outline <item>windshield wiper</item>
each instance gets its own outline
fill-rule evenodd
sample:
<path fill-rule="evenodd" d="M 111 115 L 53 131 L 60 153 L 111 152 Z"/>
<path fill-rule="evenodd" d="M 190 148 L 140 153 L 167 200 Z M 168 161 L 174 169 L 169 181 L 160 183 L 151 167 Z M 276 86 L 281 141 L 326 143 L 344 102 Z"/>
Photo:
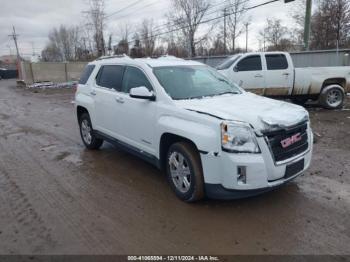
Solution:
<path fill-rule="evenodd" d="M 228 92 L 223 92 L 216 95 L 214 96 L 219 96 L 227 94 L 241 94 L 239 92 L 235 91 L 226 91 Z"/>

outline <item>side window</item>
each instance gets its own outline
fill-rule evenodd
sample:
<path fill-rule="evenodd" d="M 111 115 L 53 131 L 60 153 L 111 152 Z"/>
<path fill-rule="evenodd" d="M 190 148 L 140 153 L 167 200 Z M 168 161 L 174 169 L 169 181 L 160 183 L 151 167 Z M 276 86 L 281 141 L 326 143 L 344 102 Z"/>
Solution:
<path fill-rule="evenodd" d="M 124 75 L 122 87 L 122 92 L 129 93 L 130 89 L 137 87 L 145 86 L 148 90 L 152 91 L 153 90 L 152 86 L 145 75 L 140 69 L 133 67 L 127 67 L 127 68 Z"/>
<path fill-rule="evenodd" d="M 95 67 L 95 65 L 87 65 L 84 70 L 80 78 L 79 83 L 80 84 L 81 84 L 85 85 L 87 82 L 89 78 Z"/>
<path fill-rule="evenodd" d="M 124 66 L 116 65 L 104 65 L 106 66 L 102 66 L 97 76 L 96 81 L 97 85 L 107 88 L 112 89 L 114 89 L 118 91 L 121 91 L 122 85 L 122 81 L 125 68 Z"/>
<path fill-rule="evenodd" d="M 262 66 L 261 59 L 260 55 L 256 55 L 254 56 L 250 56 L 243 59 L 237 64 L 236 69 L 239 71 L 258 71 L 262 70 Z"/>
<path fill-rule="evenodd" d="M 285 55 L 281 54 L 273 54 L 269 55 L 265 55 L 267 64 L 267 69 L 270 70 L 283 70 L 288 68 L 288 63 Z"/>

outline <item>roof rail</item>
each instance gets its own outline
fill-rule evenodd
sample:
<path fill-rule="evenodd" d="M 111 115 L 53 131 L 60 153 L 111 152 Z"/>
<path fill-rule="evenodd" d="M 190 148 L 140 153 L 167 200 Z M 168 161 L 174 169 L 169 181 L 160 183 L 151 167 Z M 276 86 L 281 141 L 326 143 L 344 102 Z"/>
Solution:
<path fill-rule="evenodd" d="M 168 55 L 164 55 L 159 57 L 156 59 L 163 60 L 179 60 L 184 61 L 184 59 L 176 57 L 177 56 Z"/>
<path fill-rule="evenodd" d="M 117 55 L 107 56 L 103 56 L 99 58 L 96 59 L 96 61 L 108 59 L 119 58 L 128 58 L 132 59 L 130 57 L 125 54 L 121 54 L 123 55 Z"/>

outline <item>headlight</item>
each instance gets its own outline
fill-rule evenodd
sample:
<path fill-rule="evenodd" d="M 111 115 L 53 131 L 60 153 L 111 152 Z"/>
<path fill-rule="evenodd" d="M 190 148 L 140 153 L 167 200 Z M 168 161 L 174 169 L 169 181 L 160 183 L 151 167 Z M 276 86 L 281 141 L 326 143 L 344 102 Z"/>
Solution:
<path fill-rule="evenodd" d="M 222 142 L 222 147 L 224 151 L 235 153 L 260 153 L 260 149 L 257 143 L 256 137 L 252 129 L 249 125 L 245 125 L 244 123 L 234 122 L 224 122 L 221 124 Z"/>

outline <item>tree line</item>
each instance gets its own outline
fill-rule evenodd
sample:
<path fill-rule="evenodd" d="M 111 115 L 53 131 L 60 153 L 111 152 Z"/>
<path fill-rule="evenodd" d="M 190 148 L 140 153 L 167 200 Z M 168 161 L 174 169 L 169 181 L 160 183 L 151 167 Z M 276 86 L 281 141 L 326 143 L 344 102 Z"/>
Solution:
<path fill-rule="evenodd" d="M 88 10 L 84 12 L 84 23 L 74 26 L 68 26 L 62 25 L 51 30 L 48 36 L 48 42 L 41 56 L 43 61 L 88 61 L 100 56 L 116 54 L 126 54 L 132 57 L 155 57 L 165 55 L 173 55 L 179 57 L 188 57 L 232 54 L 247 51 L 237 46 L 237 40 L 250 27 L 254 27 L 254 20 L 249 14 L 247 7 L 248 0 L 229 0 L 216 2 L 208 0 L 171 0 L 171 10 L 165 14 L 166 22 L 158 25 L 153 19 L 145 19 L 138 25 L 120 24 L 114 33 L 106 36 L 106 27 L 109 16 L 105 14 L 105 0 L 88 0 Z M 319 50 L 350 47 L 350 4 L 348 0 L 316 0 L 316 6 L 312 15 L 311 22 L 310 49 Z M 303 50 L 305 15 L 306 0 L 297 0 L 297 5 L 290 13 L 291 19 L 295 22 L 291 25 L 285 25 L 281 20 L 274 18 L 268 18 L 263 29 L 259 33 L 258 39 L 260 51 L 290 51 Z M 117 38 L 117 43 L 113 46 L 113 38 Z"/>

